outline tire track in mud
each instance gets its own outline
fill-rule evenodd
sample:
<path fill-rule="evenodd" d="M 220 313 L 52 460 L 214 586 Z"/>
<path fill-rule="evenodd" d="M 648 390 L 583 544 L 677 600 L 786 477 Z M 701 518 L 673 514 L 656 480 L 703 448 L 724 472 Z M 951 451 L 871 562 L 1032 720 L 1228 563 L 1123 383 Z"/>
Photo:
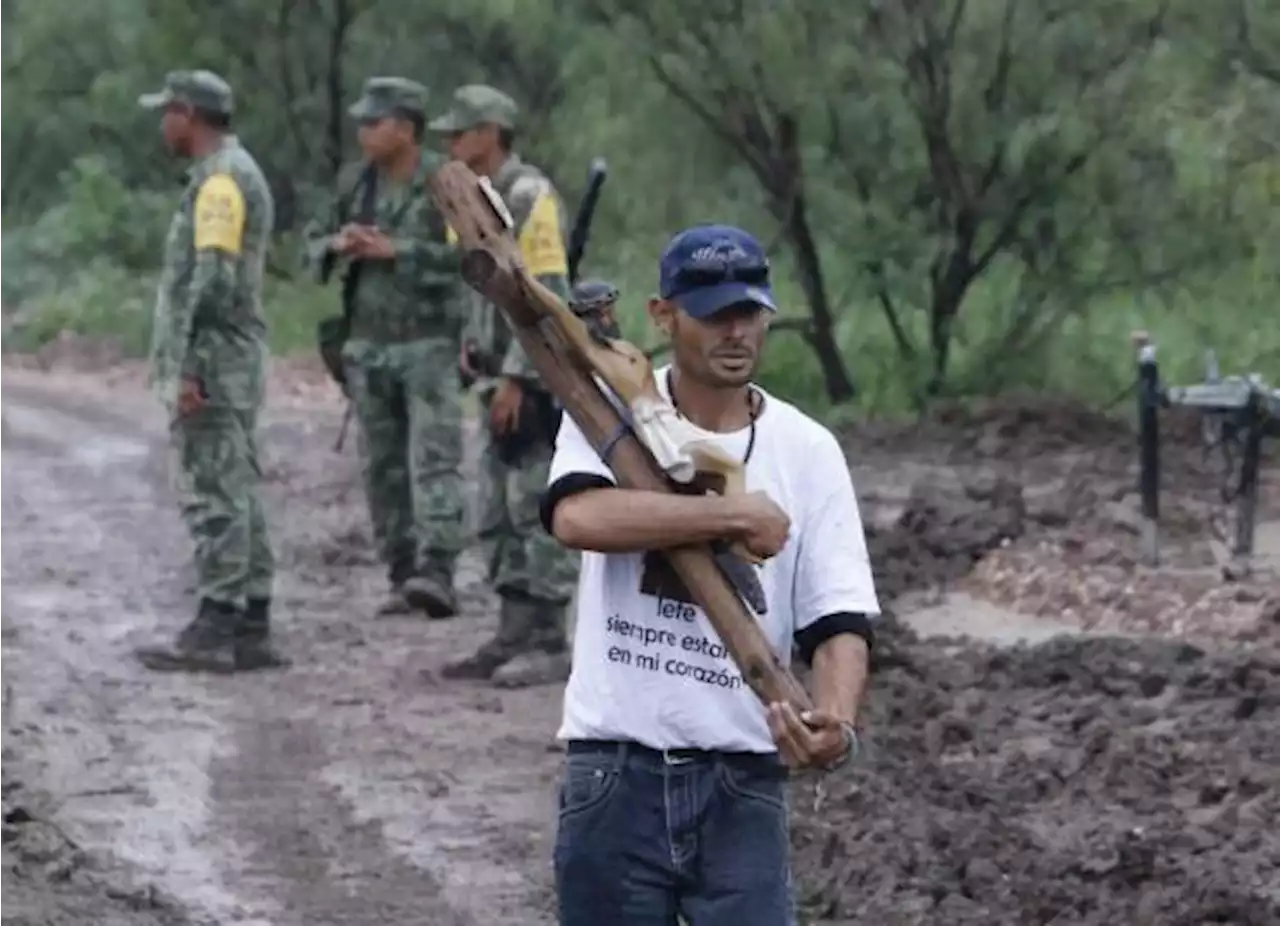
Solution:
<path fill-rule="evenodd" d="M 4 611 L 9 640 L 5 659 L 25 761 L 61 807 L 62 824 L 85 846 L 104 849 L 159 880 L 184 902 L 224 922 L 232 900 L 208 858 L 191 843 L 206 828 L 204 763 L 216 740 L 217 694 L 200 685 L 183 694 L 150 688 L 125 660 L 130 639 L 176 601 L 173 583 L 133 584 L 130 578 L 165 572 L 163 550 L 178 538 L 160 522 L 134 546 L 135 523 L 147 524 L 157 502 L 145 479 L 121 480 L 119 469 L 151 464 L 152 449 L 145 441 L 116 439 L 94 446 L 96 427 L 59 409 L 45 415 L 30 395 L 10 390 L 6 382 L 4 412 L 8 428 L 4 459 L 5 513 L 10 531 L 4 537 Z"/>
<path fill-rule="evenodd" d="M 439 684 L 419 672 L 478 641 L 488 621 L 467 619 L 435 625 L 367 619 L 382 580 L 367 551 L 344 549 L 337 527 L 360 539 L 361 508 L 306 499 L 347 481 L 352 460 L 332 460 L 312 423 L 273 415 L 266 455 L 282 462 L 268 489 L 273 531 L 282 567 L 277 590 L 281 642 L 296 662 L 289 672 L 225 678 L 146 675 L 129 657 L 129 648 L 150 635 L 172 633 L 189 614 L 187 547 L 168 488 L 163 444 L 143 405 L 105 408 L 88 397 L 59 392 L 4 377 L 4 514 L 10 529 L 3 546 L 7 682 L 14 688 L 21 766 L 62 802 L 58 820 L 86 847 L 119 856 L 198 914 L 224 924 L 533 923 L 548 921 L 546 843 L 553 813 L 550 785 L 557 759 L 550 747 L 559 690 L 506 694 Z M 474 558 L 462 566 L 465 601 L 473 612 L 486 604 Z"/>

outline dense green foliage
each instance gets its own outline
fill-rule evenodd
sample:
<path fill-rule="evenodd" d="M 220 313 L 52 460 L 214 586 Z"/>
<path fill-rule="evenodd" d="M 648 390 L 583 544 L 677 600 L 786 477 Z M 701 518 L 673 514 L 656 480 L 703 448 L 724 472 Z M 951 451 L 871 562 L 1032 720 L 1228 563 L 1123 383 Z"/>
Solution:
<path fill-rule="evenodd" d="M 235 0 L 193 5 L 154 0 L 8 0 L 3 7 L 4 297 L 8 336 L 30 342 L 69 328 L 117 335 L 134 351 L 146 344 L 151 282 L 180 167 L 162 152 L 155 118 L 134 103 L 171 68 L 204 66 L 222 73 L 239 92 L 238 130 L 269 172 L 281 218 L 270 309 L 280 350 L 304 346 L 312 320 L 337 298 L 295 281 L 296 231 L 355 143 L 344 109 L 368 75 L 399 73 L 424 81 L 441 105 L 456 84 L 481 80 L 508 89 L 527 110 L 520 146 L 576 201 L 592 155 L 604 155 L 612 169 L 587 257 L 587 271 L 613 277 L 624 288 L 628 334 L 648 343 L 641 305 L 654 287 L 655 254 L 672 230 L 699 220 L 743 223 L 772 245 L 790 318 L 769 347 L 768 379 L 814 406 L 855 396 L 863 407 L 901 410 L 933 394 L 980 394 L 1014 388 L 1071 392 L 1099 401 L 1120 391 L 1130 375 L 1127 330 L 1151 327 L 1173 375 L 1194 376 L 1204 347 L 1216 346 L 1228 369 L 1248 367 L 1280 380 L 1280 0 L 877 0 L 853 5 L 811 0 L 472 0 Z"/>

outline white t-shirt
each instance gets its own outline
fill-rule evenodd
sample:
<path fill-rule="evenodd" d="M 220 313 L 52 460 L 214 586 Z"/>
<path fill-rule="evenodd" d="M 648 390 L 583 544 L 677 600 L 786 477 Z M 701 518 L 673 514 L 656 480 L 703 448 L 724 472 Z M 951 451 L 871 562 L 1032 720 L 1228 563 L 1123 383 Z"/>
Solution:
<path fill-rule="evenodd" d="M 700 607 L 656 593 L 671 588 L 653 579 L 656 555 L 582 553 L 571 675 L 566 688 L 560 739 L 631 740 L 656 749 L 693 748 L 724 751 L 772 752 L 777 749 L 768 731 L 764 707 L 743 680 Z M 861 520 L 848 466 L 833 433 L 795 407 L 761 391 L 765 403 L 756 423 L 756 442 L 745 471 L 748 491 L 763 491 L 791 517 L 790 535 L 784 548 L 757 570 L 768 601 L 767 613 L 757 618 L 770 644 L 785 664 L 790 662 L 794 634 L 829 614 L 846 613 L 874 615 L 879 612 Z M 551 484 L 572 473 L 591 474 L 613 480 L 612 474 L 571 417 L 564 415 L 549 478 Z M 724 434 L 719 447 L 740 459 L 746 454 L 750 428 Z M 656 372 L 659 389 L 666 395 L 666 368 Z"/>

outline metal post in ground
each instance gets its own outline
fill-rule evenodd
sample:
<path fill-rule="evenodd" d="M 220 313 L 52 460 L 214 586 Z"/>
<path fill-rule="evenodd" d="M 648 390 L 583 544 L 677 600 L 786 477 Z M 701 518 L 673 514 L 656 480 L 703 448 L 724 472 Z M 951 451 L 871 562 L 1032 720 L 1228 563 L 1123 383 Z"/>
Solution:
<path fill-rule="evenodd" d="M 1262 441 L 1264 432 L 1263 411 L 1261 407 L 1262 395 L 1255 391 L 1240 417 L 1240 425 L 1244 433 L 1244 443 L 1239 481 L 1236 496 L 1236 506 L 1231 569 L 1232 577 L 1243 578 L 1250 573 L 1253 553 Z"/>
<path fill-rule="evenodd" d="M 1155 346 L 1144 332 L 1138 332 L 1132 337 L 1137 349 L 1137 389 L 1139 453 L 1139 488 L 1143 529 L 1141 541 L 1143 558 L 1150 567 L 1159 566 L 1159 544 L 1158 533 L 1160 462 L 1159 455 L 1159 412 L 1161 398 Z"/>

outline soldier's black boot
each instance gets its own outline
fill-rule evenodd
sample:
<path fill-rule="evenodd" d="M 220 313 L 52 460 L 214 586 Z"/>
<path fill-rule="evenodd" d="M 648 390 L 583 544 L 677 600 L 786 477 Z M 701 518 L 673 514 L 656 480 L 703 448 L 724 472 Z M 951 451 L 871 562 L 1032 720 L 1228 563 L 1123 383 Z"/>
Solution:
<path fill-rule="evenodd" d="M 411 561 L 407 562 L 402 559 L 396 561 L 389 570 L 390 589 L 383 601 L 379 605 L 376 612 L 378 617 L 403 616 L 413 613 L 414 608 L 407 599 L 405 592 L 405 581 L 413 576 L 413 566 Z"/>
<path fill-rule="evenodd" d="M 177 636 L 172 643 L 138 647 L 135 651 L 136 658 L 147 668 L 156 671 L 174 671 L 228 673 L 236 671 L 236 636 L 243 619 L 243 613 L 233 605 L 202 598 L 196 617 Z"/>
<path fill-rule="evenodd" d="M 401 587 L 404 598 L 412 608 L 426 612 L 431 619 L 448 619 L 458 614 L 457 598 L 453 586 L 452 569 L 442 562 L 428 562 L 414 574 L 406 579 Z"/>
<path fill-rule="evenodd" d="M 271 602 L 269 598 L 250 598 L 236 639 L 235 652 L 236 670 L 241 671 L 287 667 L 291 662 L 275 649 L 270 638 L 270 610 Z"/>
<path fill-rule="evenodd" d="M 546 601 L 532 600 L 521 603 L 527 611 L 525 618 L 528 630 L 518 651 L 492 673 L 491 682 L 495 687 L 509 689 L 564 683 L 569 677 L 571 666 L 570 655 L 563 627 L 565 606 Z"/>
<path fill-rule="evenodd" d="M 529 633 L 529 602 L 521 599 L 502 597 L 498 632 L 470 655 L 445 664 L 440 673 L 445 679 L 466 680 L 488 680 L 526 645 Z"/>

